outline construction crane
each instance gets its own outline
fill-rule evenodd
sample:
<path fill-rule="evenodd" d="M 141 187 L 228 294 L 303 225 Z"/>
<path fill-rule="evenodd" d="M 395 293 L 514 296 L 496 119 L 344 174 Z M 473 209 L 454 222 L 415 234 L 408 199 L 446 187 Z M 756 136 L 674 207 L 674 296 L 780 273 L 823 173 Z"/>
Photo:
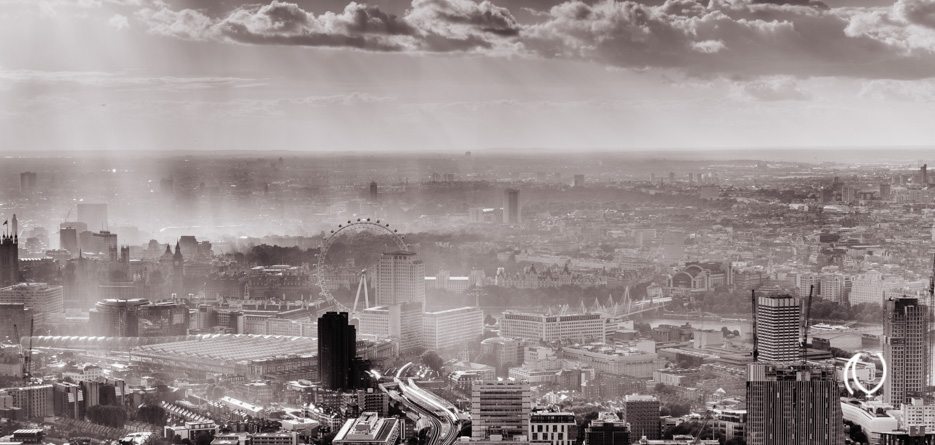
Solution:
<path fill-rule="evenodd" d="M 753 344 L 752 361 L 755 363 L 758 359 L 758 343 L 756 318 L 757 308 L 757 302 L 756 298 L 755 289 L 751 290 L 752 300 L 752 322 Z"/>
<path fill-rule="evenodd" d="M 701 436 L 706 426 L 711 418 L 711 412 L 706 410 L 704 420 L 700 428 L 693 438 L 691 444 L 698 445 L 696 444 L 701 444 Z"/>
<path fill-rule="evenodd" d="M 803 330 L 803 334 L 801 346 L 801 359 L 804 364 L 807 360 L 807 353 L 808 335 L 810 323 L 810 309 L 811 309 L 813 293 L 814 289 L 814 285 L 811 285 L 809 289 L 808 299 L 807 299 L 805 316 Z"/>
<path fill-rule="evenodd" d="M 34 332 L 34 316 L 30 321 L 30 328 L 29 345 L 28 349 L 24 355 L 24 361 L 23 368 L 24 366 L 23 377 L 25 381 L 30 381 L 32 377 L 31 375 L 32 353 L 33 348 L 32 341 L 33 336 Z"/>
<path fill-rule="evenodd" d="M 23 357 L 23 362 L 21 371 L 21 375 L 24 380 L 28 380 L 27 376 L 26 361 L 25 354 L 20 335 L 19 334 L 18 327 L 15 323 L 13 326 L 14 332 L 14 337 L 17 345 L 20 349 L 20 353 Z"/>

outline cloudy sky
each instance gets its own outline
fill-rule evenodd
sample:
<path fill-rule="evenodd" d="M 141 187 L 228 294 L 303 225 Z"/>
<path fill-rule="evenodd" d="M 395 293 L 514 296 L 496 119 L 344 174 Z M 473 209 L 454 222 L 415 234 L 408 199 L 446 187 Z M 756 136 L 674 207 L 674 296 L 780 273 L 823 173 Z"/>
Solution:
<path fill-rule="evenodd" d="M 720 147 L 897 146 L 935 144 L 935 0 L 504 0 L 256 0 L 0 0 L 0 150 L 114 149 L 475 150 L 505 148 L 596 149 Z"/>

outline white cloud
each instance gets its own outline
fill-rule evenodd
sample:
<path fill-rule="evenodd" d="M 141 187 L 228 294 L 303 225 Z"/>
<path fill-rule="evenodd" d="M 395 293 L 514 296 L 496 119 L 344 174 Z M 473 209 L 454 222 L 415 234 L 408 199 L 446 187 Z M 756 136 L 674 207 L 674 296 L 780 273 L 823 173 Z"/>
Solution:
<path fill-rule="evenodd" d="M 736 81 L 732 83 L 731 93 L 732 97 L 742 100 L 751 101 L 761 101 L 770 102 L 774 101 L 805 100 L 809 99 L 811 95 L 800 87 L 799 83 L 794 78 L 787 76 L 769 76 L 747 81 Z"/>
<path fill-rule="evenodd" d="M 129 28 L 130 25 L 127 17 L 123 15 L 119 14 L 115 14 L 108 20 L 108 24 L 112 27 L 118 30 L 123 30 Z"/>

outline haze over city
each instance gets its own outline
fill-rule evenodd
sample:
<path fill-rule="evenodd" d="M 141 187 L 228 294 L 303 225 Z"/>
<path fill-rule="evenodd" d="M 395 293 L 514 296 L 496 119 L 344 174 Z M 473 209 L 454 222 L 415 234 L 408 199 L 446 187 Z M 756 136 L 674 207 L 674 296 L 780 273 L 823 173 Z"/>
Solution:
<path fill-rule="evenodd" d="M 935 0 L 0 0 L 0 445 L 935 445 L 935 188 L 932 121 L 935 109 Z"/>

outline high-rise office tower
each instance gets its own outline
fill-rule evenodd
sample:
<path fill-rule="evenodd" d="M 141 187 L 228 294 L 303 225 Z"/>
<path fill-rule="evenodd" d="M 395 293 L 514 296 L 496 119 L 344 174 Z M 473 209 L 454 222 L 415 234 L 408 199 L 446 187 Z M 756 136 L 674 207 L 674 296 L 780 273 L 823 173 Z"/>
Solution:
<path fill-rule="evenodd" d="M 526 435 L 528 431 L 532 400 L 531 390 L 528 382 L 485 380 L 474 382 L 472 386 L 471 410 L 472 422 L 472 440 L 488 440 L 493 435 L 500 435 L 505 441 L 521 435 Z"/>
<path fill-rule="evenodd" d="M 378 197 L 378 185 L 376 181 L 371 181 L 369 185 L 369 198 L 372 200 L 376 200 Z"/>
<path fill-rule="evenodd" d="M 748 445 L 800 445 L 809 444 L 844 445 L 844 424 L 834 367 L 820 367 L 808 364 L 783 364 L 753 363 L 748 366 L 748 379 L 746 385 L 747 420 L 746 437 Z"/>
<path fill-rule="evenodd" d="M 880 199 L 884 201 L 889 201 L 892 197 L 892 188 L 891 184 L 887 183 L 881 183 L 879 186 L 879 191 Z"/>
<path fill-rule="evenodd" d="M 631 443 L 631 437 L 627 423 L 619 418 L 614 412 L 603 412 L 599 414 L 597 419 L 593 420 L 585 430 L 585 444 L 590 445 L 627 445 Z"/>
<path fill-rule="evenodd" d="M 770 362 L 785 362 L 799 360 L 801 351 L 799 343 L 800 325 L 800 305 L 798 299 L 789 295 L 757 296 L 756 319 L 756 335 L 758 339 L 759 353 L 759 360 Z"/>
<path fill-rule="evenodd" d="M 885 303 L 884 329 L 882 343 L 884 359 L 889 367 L 889 377 L 884 381 L 883 394 L 884 402 L 898 407 L 901 403 L 908 403 L 911 397 L 920 395 L 925 388 L 927 379 L 926 371 L 929 354 L 927 350 L 927 307 L 916 298 L 907 298 L 890 298 Z"/>
<path fill-rule="evenodd" d="M 923 186 L 928 184 L 927 164 L 923 164 L 920 169 L 920 182 Z"/>
<path fill-rule="evenodd" d="M 573 177 L 573 185 L 575 188 L 579 188 L 584 186 L 585 182 L 585 175 L 583 174 L 575 174 Z"/>
<path fill-rule="evenodd" d="M 376 282 L 376 300 L 378 305 L 391 305 L 414 302 L 425 303 L 425 270 L 423 262 L 417 259 L 416 253 L 404 251 L 384 253 L 377 265 Z"/>
<path fill-rule="evenodd" d="M 107 208 L 107 204 L 99 203 L 79 203 L 77 206 L 77 217 L 78 221 L 85 223 L 90 231 L 97 231 L 106 230 L 108 227 Z"/>
<path fill-rule="evenodd" d="M 503 220 L 504 224 L 521 224 L 521 215 L 519 195 L 519 189 L 506 189 L 504 193 Z"/>
<path fill-rule="evenodd" d="M 59 244 L 60 248 L 66 250 L 73 255 L 77 254 L 79 249 L 78 242 L 78 233 L 76 228 L 72 227 L 62 227 L 59 234 L 60 238 L 60 242 Z"/>
<path fill-rule="evenodd" d="M 32 194 L 35 190 L 37 179 L 37 174 L 34 172 L 21 172 L 20 175 L 20 185 L 22 194 Z"/>
<path fill-rule="evenodd" d="M 349 324 L 348 312 L 327 312 L 318 319 L 318 361 L 321 385 L 325 389 L 350 389 L 354 386 L 352 381 L 354 372 L 354 365 L 356 353 L 356 328 Z"/>
<path fill-rule="evenodd" d="M 624 397 L 623 409 L 621 414 L 623 418 L 630 426 L 630 437 L 631 443 L 638 443 L 644 437 L 648 440 L 656 440 L 661 438 L 660 405 L 659 401 L 655 396 L 632 394 Z"/>
<path fill-rule="evenodd" d="M 106 255 L 112 261 L 117 261 L 119 252 L 118 245 L 117 234 L 107 231 L 99 231 L 101 232 L 91 234 L 95 248 L 93 250 Z"/>
<path fill-rule="evenodd" d="M 64 317 L 63 286 L 49 285 L 45 283 L 21 283 L 0 288 L 0 303 L 24 304 L 30 311 L 36 327 L 45 328 L 54 323 L 61 321 Z M 21 336 L 23 331 L 21 326 Z"/>

